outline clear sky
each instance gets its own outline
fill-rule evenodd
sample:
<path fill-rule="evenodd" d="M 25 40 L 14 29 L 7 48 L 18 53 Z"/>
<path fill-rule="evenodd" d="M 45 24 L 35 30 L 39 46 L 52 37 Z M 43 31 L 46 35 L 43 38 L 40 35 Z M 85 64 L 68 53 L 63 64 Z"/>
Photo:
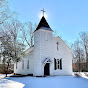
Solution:
<path fill-rule="evenodd" d="M 58 36 L 59 35 L 60 35 L 62 39 L 68 41 L 68 43 L 73 42 L 78 36 L 79 32 L 83 31 L 87 31 L 88 29 L 88 0 L 9 0 L 9 5 L 11 10 L 16 12 L 17 14 L 17 16 L 21 22 L 25 22 L 27 21 L 38 24 L 40 20 L 40 14 L 42 14 L 41 9 L 44 8 L 46 12 L 45 15 L 47 15 L 47 18 L 46 18 L 50 26 L 53 30 L 56 30 Z"/>

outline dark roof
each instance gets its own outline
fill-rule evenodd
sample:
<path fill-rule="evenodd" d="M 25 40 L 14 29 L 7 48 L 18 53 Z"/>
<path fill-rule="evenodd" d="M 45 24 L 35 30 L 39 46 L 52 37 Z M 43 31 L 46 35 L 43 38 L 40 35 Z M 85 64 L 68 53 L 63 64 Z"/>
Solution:
<path fill-rule="evenodd" d="M 46 30 L 53 31 L 48 24 L 44 16 L 43 16 L 40 21 L 35 31 L 34 32 L 40 29 L 41 28 L 45 29 Z"/>

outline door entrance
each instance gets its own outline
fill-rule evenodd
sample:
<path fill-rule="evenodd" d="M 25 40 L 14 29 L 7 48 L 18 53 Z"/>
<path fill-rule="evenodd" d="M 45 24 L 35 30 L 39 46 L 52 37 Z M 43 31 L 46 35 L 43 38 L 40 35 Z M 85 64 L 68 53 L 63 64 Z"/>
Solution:
<path fill-rule="evenodd" d="M 49 74 L 50 76 L 50 64 L 48 63 L 46 63 L 44 67 L 44 75 L 48 76 Z"/>

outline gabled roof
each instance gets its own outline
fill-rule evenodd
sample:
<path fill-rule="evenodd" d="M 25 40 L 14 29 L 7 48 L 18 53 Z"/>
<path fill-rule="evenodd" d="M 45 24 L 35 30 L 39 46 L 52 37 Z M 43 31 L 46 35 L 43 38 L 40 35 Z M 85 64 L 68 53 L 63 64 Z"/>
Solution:
<path fill-rule="evenodd" d="M 45 30 L 53 31 L 48 24 L 44 16 L 43 16 L 40 21 L 35 31 L 34 32 L 40 29 L 41 28 L 42 29 L 43 28 L 47 28 Z"/>
<path fill-rule="evenodd" d="M 53 38 L 54 39 L 60 38 L 59 39 L 63 42 L 61 43 L 65 43 L 64 44 L 70 51 L 71 53 L 72 51 L 64 41 L 58 36 Z"/>
<path fill-rule="evenodd" d="M 34 46 L 29 48 L 25 51 L 25 54 L 27 54 L 33 51 L 34 50 Z"/>

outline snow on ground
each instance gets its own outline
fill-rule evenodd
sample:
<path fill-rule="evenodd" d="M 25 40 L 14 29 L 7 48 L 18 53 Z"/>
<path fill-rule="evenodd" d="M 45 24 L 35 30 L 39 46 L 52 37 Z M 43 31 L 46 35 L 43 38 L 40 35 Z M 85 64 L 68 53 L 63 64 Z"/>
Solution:
<path fill-rule="evenodd" d="M 0 88 L 88 88 L 88 79 L 86 78 L 81 78 L 83 77 L 78 78 L 73 76 L 62 76 L 48 77 L 32 77 L 26 76 L 28 77 L 13 77 L 1 78 L 0 81 Z"/>
<path fill-rule="evenodd" d="M 88 79 L 88 72 L 74 72 L 73 75 L 75 74 L 79 74 L 80 76 L 85 78 Z"/>
<path fill-rule="evenodd" d="M 23 88 L 24 86 L 24 84 L 14 81 L 10 80 L 3 78 L 5 79 L 0 79 L 0 88 Z"/>
<path fill-rule="evenodd" d="M 0 79 L 5 77 L 6 75 L 6 74 L 0 74 Z M 6 76 L 11 76 L 13 74 L 7 74 L 8 75 Z"/>
<path fill-rule="evenodd" d="M 5 77 L 5 74 L 0 74 L 0 79 Z"/>

